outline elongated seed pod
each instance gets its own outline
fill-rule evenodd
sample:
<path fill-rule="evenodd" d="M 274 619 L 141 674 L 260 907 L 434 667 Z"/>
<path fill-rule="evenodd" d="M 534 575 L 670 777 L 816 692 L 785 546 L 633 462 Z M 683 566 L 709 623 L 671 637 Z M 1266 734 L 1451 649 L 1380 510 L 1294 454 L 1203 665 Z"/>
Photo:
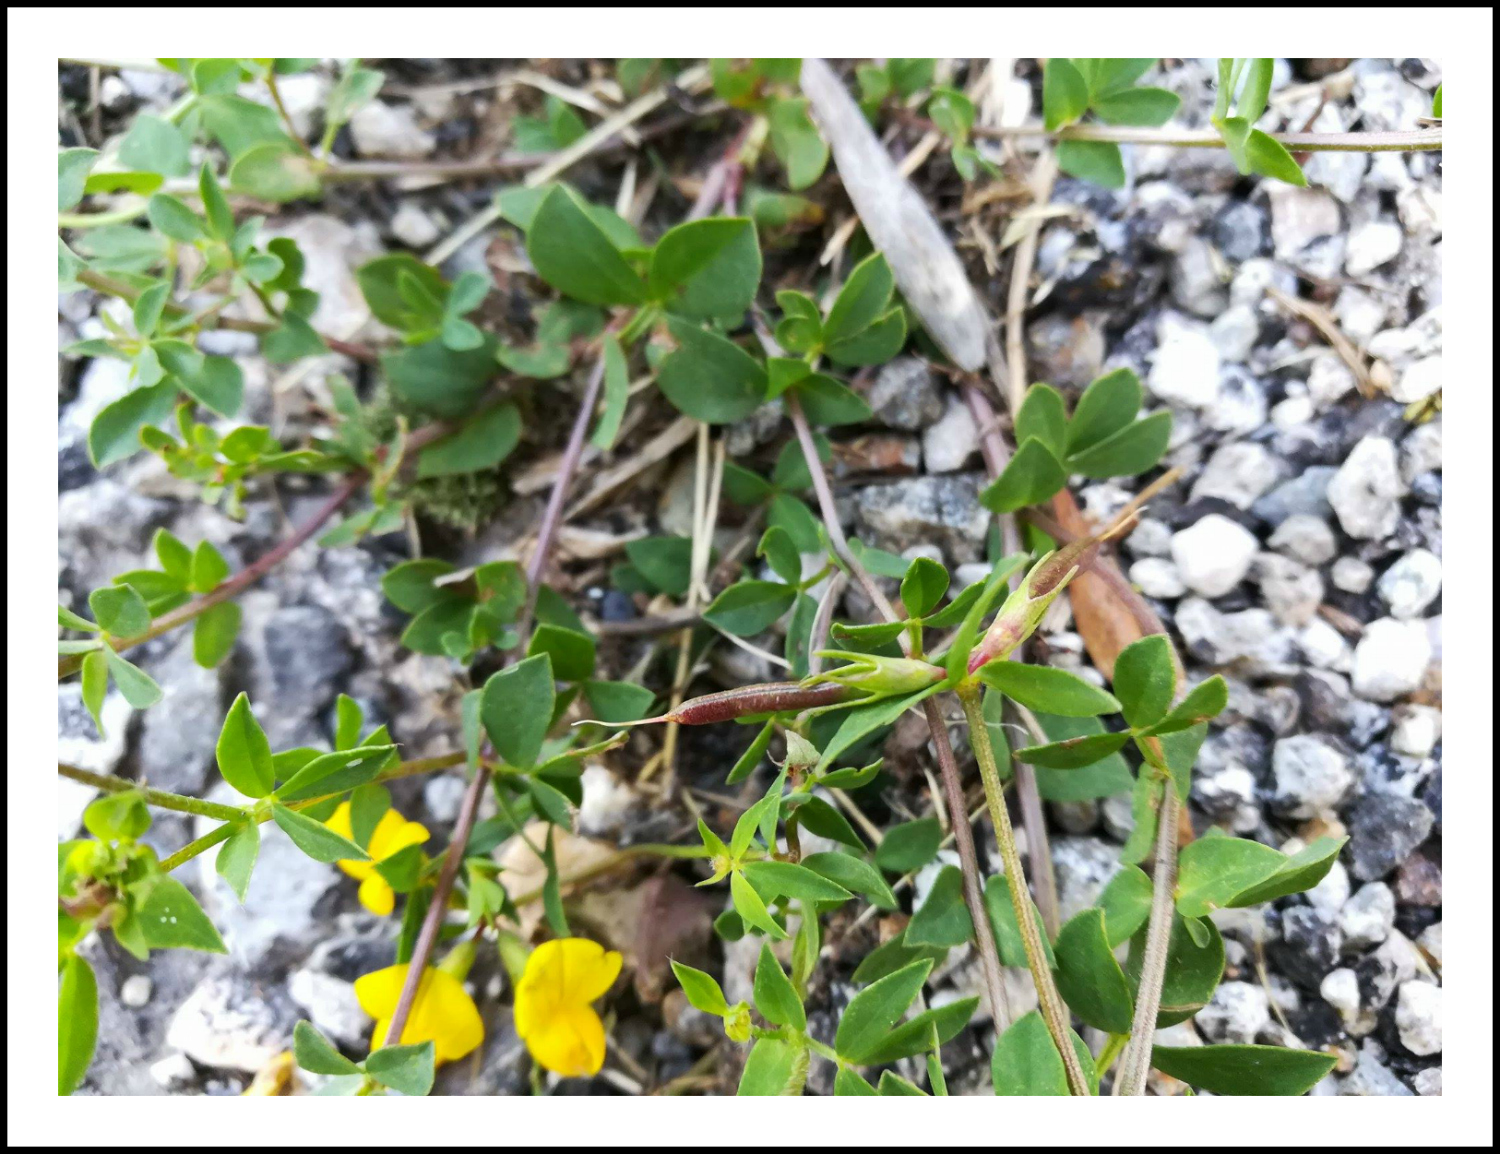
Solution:
<path fill-rule="evenodd" d="M 857 690 L 840 684 L 825 684 L 809 687 L 797 682 L 755 684 L 692 698 L 683 702 L 670 713 L 630 722 L 601 722 L 593 720 L 574 724 L 601 724 L 621 727 L 669 723 L 689 725 L 707 724 L 760 714 L 802 710 L 834 704 L 864 695 Z"/>

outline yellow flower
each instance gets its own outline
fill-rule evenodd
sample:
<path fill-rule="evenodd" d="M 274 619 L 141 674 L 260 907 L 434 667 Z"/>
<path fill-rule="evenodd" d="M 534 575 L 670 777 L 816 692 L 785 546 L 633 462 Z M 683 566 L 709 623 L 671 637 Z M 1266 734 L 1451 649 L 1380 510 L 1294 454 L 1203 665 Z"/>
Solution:
<path fill-rule="evenodd" d="M 361 903 L 371 912 L 381 916 L 389 915 L 394 908 L 395 894 L 390 884 L 375 870 L 375 864 L 391 857 L 405 848 L 425 842 L 430 836 L 429 831 L 420 823 L 409 821 L 393 808 L 385 811 L 371 836 L 367 848 L 371 861 L 341 860 L 337 863 L 342 871 L 361 882 L 359 896 Z M 328 828 L 349 840 L 353 840 L 350 802 L 342 802 L 325 824 Z"/>
<path fill-rule="evenodd" d="M 622 956 L 587 939 L 569 938 L 545 942 L 531 953 L 516 989 L 514 1011 L 515 1027 L 535 1060 L 547 1069 L 567 1077 L 592 1076 L 602 1068 L 605 1050 L 604 1027 L 591 1003 L 606 993 L 621 970 Z"/>
<path fill-rule="evenodd" d="M 417 1044 L 430 1040 L 434 1041 L 436 1061 L 440 1063 L 461 1058 L 479 1046 L 484 1039 L 484 1028 L 478 1009 L 459 978 L 441 969 L 427 967 L 400 1040 L 400 1044 Z M 409 968 L 408 964 L 399 964 L 359 977 L 353 985 L 361 1008 L 377 1022 L 371 1044 L 372 1051 L 384 1045 L 392 1016 Z"/>

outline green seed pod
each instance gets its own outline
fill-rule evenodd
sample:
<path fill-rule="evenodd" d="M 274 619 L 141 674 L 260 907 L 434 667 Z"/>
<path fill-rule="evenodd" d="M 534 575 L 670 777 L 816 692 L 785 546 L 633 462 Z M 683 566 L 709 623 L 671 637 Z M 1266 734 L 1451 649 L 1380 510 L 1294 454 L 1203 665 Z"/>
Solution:
<path fill-rule="evenodd" d="M 1066 588 L 1081 566 L 1090 562 L 1098 549 L 1097 538 L 1073 543 L 1048 554 L 1035 564 L 1017 589 L 1006 599 L 984 637 L 970 654 L 967 669 L 970 675 L 987 662 L 1007 657 L 1033 633 L 1056 596 Z"/>
<path fill-rule="evenodd" d="M 911 658 L 894 658 L 837 650 L 818 651 L 817 656 L 844 660 L 849 663 L 807 679 L 801 684 L 808 686 L 829 682 L 883 696 L 914 692 L 941 681 L 946 675 L 943 669 L 923 660 Z"/>

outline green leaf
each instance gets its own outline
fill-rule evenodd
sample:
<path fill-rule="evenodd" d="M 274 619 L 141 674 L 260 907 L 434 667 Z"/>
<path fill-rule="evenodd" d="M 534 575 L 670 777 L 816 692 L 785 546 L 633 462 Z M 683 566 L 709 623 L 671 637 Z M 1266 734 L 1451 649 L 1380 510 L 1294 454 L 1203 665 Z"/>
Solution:
<path fill-rule="evenodd" d="M 875 907 L 891 911 L 898 906 L 894 893 L 878 869 L 861 858 L 842 852 L 821 852 L 804 856 L 799 864 L 850 891 L 865 894 Z"/>
<path fill-rule="evenodd" d="M 1280 851 L 1253 841 L 1228 837 L 1206 837 L 1197 839 L 1181 850 L 1176 892 L 1177 910 L 1186 918 L 1202 917 L 1214 909 L 1224 907 L 1238 894 L 1265 881 L 1280 870 L 1289 860 Z"/>
<path fill-rule="evenodd" d="M 778 1038 L 764 1037 L 756 1041 L 747 1059 L 737 1090 L 737 1096 L 780 1096 L 788 1093 L 798 1061 L 798 1051 L 790 1044 Z"/>
<path fill-rule="evenodd" d="M 1209 940 L 1203 947 L 1195 943 L 1180 914 L 1174 912 L 1160 1006 L 1156 1023 L 1158 1029 L 1177 1024 L 1193 1016 L 1211 1000 L 1224 971 L 1225 955 L 1222 938 L 1212 922 L 1205 920 L 1202 924 L 1208 930 Z M 1133 998 L 1138 994 L 1147 928 L 1143 927 L 1132 937 L 1129 955 L 1124 968 Z"/>
<path fill-rule="evenodd" d="M 1227 684 L 1222 676 L 1216 674 L 1195 686 L 1172 711 L 1150 728 L 1152 735 L 1173 734 L 1203 723 L 1222 712 L 1228 702 Z"/>
<path fill-rule="evenodd" d="M 1018 760 L 1042 767 L 1058 769 L 1075 769 L 1092 764 L 1116 752 L 1123 747 L 1130 735 L 1124 733 L 1104 732 L 1096 734 L 1071 738 L 1045 745 L 1028 747 L 1014 751 L 1013 756 Z"/>
<path fill-rule="evenodd" d="M 980 503 L 992 512 L 1007 513 L 1047 500 L 1065 485 L 1067 475 L 1062 465 L 1047 446 L 1038 438 L 1032 437 L 1024 442 L 1011 458 L 998 478 L 980 493 Z"/>
<path fill-rule="evenodd" d="M 1033 1010 L 1011 1024 L 997 1040 L 991 1063 L 992 1081 L 996 1094 L 1000 1096 L 1067 1096 L 1069 1091 L 1066 1073 L 1062 1058 L 1039 1012 Z"/>
<path fill-rule="evenodd" d="M 243 375 L 238 365 L 229 357 L 211 355 L 191 360 L 179 359 L 169 365 L 175 383 L 202 405 L 221 416 L 232 417 L 238 413 L 243 400 Z"/>
<path fill-rule="evenodd" d="M 1222 1096 L 1301 1096 L 1330 1073 L 1338 1061 L 1334 1055 L 1271 1046 L 1231 1044 L 1187 1047 L 1153 1046 L 1151 1063 L 1153 1067 L 1194 1087 Z"/>
<path fill-rule="evenodd" d="M 899 1024 L 883 1039 L 864 1054 L 861 1064 L 874 1065 L 897 1061 L 930 1049 L 934 1043 L 934 1031 L 937 1045 L 944 1045 L 962 1030 L 972 1016 L 979 1003 L 977 996 L 950 1002 L 940 1007 L 926 1010 Z"/>
<path fill-rule="evenodd" d="M 590 442 L 604 450 L 612 449 L 624 416 L 629 397 L 629 376 L 626 356 L 618 338 L 613 334 L 606 334 L 603 340 L 604 373 L 603 386 L 603 407 Z"/>
<path fill-rule="evenodd" d="M 235 602 L 221 602 L 204 611 L 194 622 L 193 647 L 195 662 L 203 668 L 213 668 L 220 664 L 232 651 L 241 621 L 241 609 Z"/>
<path fill-rule="evenodd" d="M 901 1017 L 920 991 L 934 964 L 929 960 L 922 960 L 913 963 L 871 984 L 854 997 L 844 1011 L 836 1031 L 834 1047 L 840 1057 L 854 1064 L 864 1064 L 866 1054 L 876 1050 L 892 1027 Z"/>
<path fill-rule="evenodd" d="M 680 412 L 710 424 L 728 423 L 749 416 L 766 398 L 768 381 L 765 371 L 755 359 L 727 338 L 677 318 L 668 318 L 667 326 L 678 347 L 662 361 L 657 370 L 657 383 L 663 394 Z"/>
<path fill-rule="evenodd" d="M 1440 83 L 1434 92 L 1432 107 L 1432 116 L 1439 119 L 1442 119 L 1442 84 Z"/>
<path fill-rule="evenodd" d="M 900 824 L 889 829 L 875 852 L 875 863 L 882 869 L 890 873 L 903 874 L 915 871 L 934 859 L 942 839 L 941 826 L 935 817 L 926 817 Z"/>
<path fill-rule="evenodd" d="M 522 426 L 519 411 L 514 404 L 506 402 L 475 414 L 457 430 L 422 449 L 418 455 L 418 476 L 424 478 L 469 473 L 492 468 L 507 458 L 519 442 Z"/>
<path fill-rule="evenodd" d="M 247 195 L 270 201 L 281 203 L 304 197 L 317 196 L 321 187 L 316 163 L 292 142 L 288 141 L 261 144 L 251 148 L 237 158 L 231 166 L 228 176 L 231 187 Z"/>
<path fill-rule="evenodd" d="M 371 1053 L 364 1063 L 366 1072 L 382 1084 L 406 1096 L 426 1096 L 432 1088 L 435 1071 L 435 1044 L 431 1039 L 421 1043 L 383 1047 Z"/>
<path fill-rule="evenodd" d="M 1119 145 L 1110 142 L 1086 141 L 1064 139 L 1058 142 L 1056 155 L 1059 168 L 1068 174 L 1108 188 L 1124 188 L 1125 174 Z"/>
<path fill-rule="evenodd" d="M 100 587 L 89 594 L 89 606 L 98 625 L 106 632 L 115 637 L 125 639 L 139 636 L 151 627 L 151 615 L 145 601 L 135 589 L 127 584 Z"/>
<path fill-rule="evenodd" d="M 277 798 L 290 802 L 353 789 L 371 781 L 390 758 L 396 747 L 391 744 L 367 744 L 314 757 L 291 774 L 274 793 Z"/>
<path fill-rule="evenodd" d="M 1250 171 L 1280 180 L 1298 187 L 1307 187 L 1306 175 L 1286 148 L 1275 139 L 1259 129 L 1252 129 L 1245 144 L 1244 155 Z"/>
<path fill-rule="evenodd" d="M 1048 58 L 1044 68 L 1043 85 L 1043 107 L 1045 128 L 1052 132 L 1081 118 L 1089 106 L 1088 84 L 1071 60 L 1059 57 Z"/>
<path fill-rule="evenodd" d="M 772 526 L 763 533 L 756 550 L 757 556 L 765 557 L 774 572 L 790 585 L 796 585 L 801 579 L 801 557 L 786 530 L 778 526 Z"/>
<path fill-rule="evenodd" d="M 1093 109 L 1106 124 L 1132 126 L 1157 127 L 1169 121 L 1179 107 L 1180 99 L 1176 94 L 1164 89 L 1150 86 L 1125 89 L 1095 98 L 1092 104 Z"/>
<path fill-rule="evenodd" d="M 825 745 L 815 772 L 823 772 L 845 751 L 871 734 L 893 723 L 906 711 L 939 689 L 941 685 L 933 685 L 912 694 L 881 699 L 866 705 L 857 706 L 845 712 L 839 728 Z"/>
<path fill-rule="evenodd" d="M 648 298 L 646 283 L 624 258 L 614 241 L 605 233 L 578 195 L 564 185 L 555 185 L 543 198 L 527 230 L 527 252 L 538 274 L 551 285 L 576 300 L 598 305 L 641 304 Z"/>
<path fill-rule="evenodd" d="M 1098 897 L 1098 906 L 1103 910 L 1106 939 L 1111 949 L 1130 939 L 1148 919 L 1152 895 L 1151 879 L 1138 866 L 1128 865 L 1115 874 Z"/>
<path fill-rule="evenodd" d="M 381 322 L 404 332 L 435 328 L 441 321 L 443 303 L 450 290 L 436 269 L 410 254 L 397 253 L 375 258 L 355 270 L 355 278 L 372 313 Z"/>
<path fill-rule="evenodd" d="M 1128 368 L 1122 368 L 1099 377 L 1084 391 L 1067 426 L 1066 455 L 1072 457 L 1105 441 L 1131 424 L 1140 408 L 1143 397 L 1143 389 L 1136 374 Z"/>
<path fill-rule="evenodd" d="M 194 243 L 208 236 L 205 221 L 174 196 L 159 193 L 152 196 L 148 204 L 148 219 L 158 231 L 175 240 L 186 243 Z"/>
<path fill-rule="evenodd" d="M 1165 635 L 1156 634 L 1142 638 L 1126 647 L 1117 657 L 1113 677 L 1115 691 L 1127 724 L 1135 728 L 1143 728 L 1155 725 L 1166 715 L 1176 691 L 1176 674 L 1171 652 L 1171 643 Z"/>
<path fill-rule="evenodd" d="M 942 868 L 921 908 L 916 911 L 907 927 L 905 941 L 910 946 L 954 947 L 968 941 L 973 933 L 973 923 L 964 901 L 962 875 L 957 867 L 949 865 Z"/>
<path fill-rule="evenodd" d="M 985 907 L 994 935 L 1001 960 L 1005 965 L 1024 968 L 1030 965 L 1007 881 L 1002 875 L 992 875 L 986 881 L 984 891 Z M 1049 969 L 1056 969 L 1056 959 L 1052 945 L 1043 932 L 1041 936 L 1042 949 Z M 1039 928 L 1045 924 L 1033 900 L 1032 907 L 1034 922 Z"/>
<path fill-rule="evenodd" d="M 744 866 L 744 875 L 767 902 L 783 896 L 802 901 L 844 901 L 852 896 L 847 889 L 806 867 L 788 862 L 767 860 L 751 862 Z"/>
<path fill-rule="evenodd" d="M 232 704 L 227 714 L 216 745 L 216 759 L 221 774 L 230 785 L 246 796 L 259 799 L 270 794 L 275 785 L 275 774 L 268 740 L 252 711 L 246 694 L 242 691 Z"/>
<path fill-rule="evenodd" d="M 804 98 L 788 98 L 775 101 L 769 111 L 770 137 L 773 150 L 786 169 L 788 186 L 795 192 L 812 185 L 821 175 L 828 161 L 829 150 L 812 121 L 808 110 L 809 102 Z"/>
<path fill-rule="evenodd" d="M 371 857 L 358 845 L 336 833 L 323 823 L 273 800 L 271 817 L 301 851 L 316 861 L 327 863 L 345 860 L 368 861 Z"/>
<path fill-rule="evenodd" d="M 769 943 L 763 943 L 754 975 L 754 1002 L 763 1017 L 774 1025 L 789 1026 L 798 1031 L 806 1030 L 806 1014 L 799 996 L 772 953 Z"/>
<path fill-rule="evenodd" d="M 883 254 L 876 253 L 866 258 L 851 271 L 834 302 L 823 325 L 823 341 L 828 345 L 853 337 L 871 326 L 886 313 L 894 288 L 894 277 Z"/>
<path fill-rule="evenodd" d="M 943 134 L 956 144 L 964 144 L 967 140 L 973 124 L 975 113 L 972 101 L 961 92 L 950 88 L 937 88 L 928 103 L 928 115 Z"/>
<path fill-rule="evenodd" d="M 189 143 L 184 134 L 177 126 L 162 118 L 143 113 L 135 118 L 130 130 L 120 144 L 118 154 L 119 163 L 129 170 L 152 172 L 171 177 L 186 176 L 190 170 Z"/>
<path fill-rule="evenodd" d="M 163 876 L 156 878 L 135 910 L 145 944 L 151 948 L 190 948 L 212 953 L 228 953 L 217 930 L 187 888 L 173 878 Z"/>
<path fill-rule="evenodd" d="M 924 556 L 918 556 L 912 562 L 902 579 L 900 587 L 900 596 L 909 616 L 916 617 L 924 616 L 938 605 L 950 585 L 950 577 L 946 568 L 939 562 Z"/>
<path fill-rule="evenodd" d="M 63 1096 L 71 1094 L 83 1080 L 93 1057 L 98 1027 L 98 1000 L 96 979 L 89 963 L 75 954 L 70 954 L 63 963 L 58 998 L 58 1095 Z"/>
<path fill-rule="evenodd" d="M 661 536 L 643 538 L 626 542 L 625 549 L 630 561 L 645 579 L 657 590 L 673 597 L 681 597 L 686 594 L 691 580 L 692 542 L 690 538 Z"/>
<path fill-rule="evenodd" d="M 841 365 L 852 367 L 883 364 L 898 353 L 906 342 L 907 328 L 904 309 L 898 306 L 884 313 L 869 326 L 852 336 L 828 343 L 824 350 L 830 359 Z"/>
<path fill-rule="evenodd" d="M 1109 694 L 1067 670 L 1005 660 L 988 662 L 976 673 L 980 680 L 1029 708 L 1064 717 L 1083 717 L 1118 712 L 1121 703 Z"/>
<path fill-rule="evenodd" d="M 1015 421 L 1015 435 L 1018 445 L 1034 438 L 1042 443 L 1055 457 L 1060 458 L 1065 454 L 1068 423 L 1064 399 L 1056 389 L 1046 384 L 1035 384 L 1028 389 Z"/>
<path fill-rule="evenodd" d="M 722 629 L 737 636 L 749 636 L 762 632 L 782 617 L 795 601 L 797 592 L 795 588 L 781 583 L 757 580 L 744 580 L 730 586 L 720 593 L 703 613 L 705 619 Z"/>
<path fill-rule="evenodd" d="M 841 1066 L 835 1075 L 834 1090 L 834 1096 L 877 1096 L 877 1091 L 868 1081 L 849 1067 Z"/>
<path fill-rule="evenodd" d="M 401 563 L 387 571 L 381 579 L 382 593 L 398 608 L 410 614 L 415 614 L 452 595 L 447 591 L 434 585 L 435 579 L 452 571 L 452 564 L 435 558 L 424 558 Z"/>
<path fill-rule="evenodd" d="M 101 737 L 105 735 L 100 715 L 108 684 L 108 662 L 102 651 L 96 650 L 85 655 L 82 663 L 81 676 L 82 699 L 92 718 Z"/>
<path fill-rule="evenodd" d="M 747 926 L 757 929 L 774 939 L 785 939 L 790 936 L 772 917 L 756 890 L 740 871 L 736 870 L 730 874 L 731 899 L 735 910 Z"/>
<path fill-rule="evenodd" d="M 1055 948 L 1057 962 L 1056 979 L 1059 993 L 1072 1011 L 1087 1024 L 1112 1033 L 1126 1034 L 1130 1033 L 1133 1011 L 1133 1001 L 1128 983 L 1113 953 L 1106 934 L 1104 910 L 1092 907 L 1083 911 L 1068 921 L 1060 930 Z"/>
<path fill-rule="evenodd" d="M 718 982 L 707 973 L 670 959 L 672 969 L 690 1004 L 703 1012 L 721 1016 L 729 1012 L 729 1007 Z"/>
<path fill-rule="evenodd" d="M 1163 410 L 1137 421 L 1100 443 L 1069 458 L 1068 465 L 1070 470 L 1092 478 L 1103 478 L 1138 474 L 1154 466 L 1167 448 L 1172 428 L 1172 413 Z"/>
<path fill-rule="evenodd" d="M 312 1073 L 335 1076 L 361 1074 L 360 1067 L 337 1050 L 310 1022 L 303 1020 L 296 1023 L 293 1034 L 293 1053 L 298 1066 Z"/>
<path fill-rule="evenodd" d="M 484 686 L 481 709 L 484 727 L 501 758 L 511 765 L 523 768 L 534 765 L 540 753 L 542 742 L 551 724 L 555 702 L 555 687 L 550 658 L 544 653 L 526 659 L 491 676 Z"/>
<path fill-rule="evenodd" d="M 700 319 L 738 320 L 752 302 L 761 277 L 761 254 L 753 223 L 748 218 L 711 218 L 678 225 L 663 235 L 653 251 L 648 284 L 651 297 L 679 315 Z"/>
<path fill-rule="evenodd" d="M 1323 836 L 1286 860 L 1279 870 L 1264 880 L 1237 894 L 1226 904 L 1231 908 L 1250 906 L 1270 901 L 1290 894 L 1304 892 L 1316 885 L 1327 875 L 1348 838 Z"/>
<path fill-rule="evenodd" d="M 220 552 L 211 542 L 205 540 L 199 542 L 192 555 L 189 573 L 189 588 L 195 592 L 202 593 L 212 592 L 228 576 L 229 568 L 228 563 Z"/>
<path fill-rule="evenodd" d="M 814 373 L 804 378 L 794 386 L 794 391 L 810 423 L 820 427 L 857 423 L 870 419 L 872 411 L 866 401 L 851 389 L 832 377 L 822 373 Z"/>
<path fill-rule="evenodd" d="M 534 630 L 527 652 L 530 658 L 544 653 L 550 657 L 553 676 L 561 681 L 583 681 L 591 676 L 595 668 L 596 644 L 592 636 L 559 626 L 543 623 Z"/>
<path fill-rule="evenodd" d="M 113 648 L 105 646 L 102 651 L 110 676 L 132 709 L 141 710 L 147 709 L 161 699 L 162 691 L 156 682 L 139 668 L 120 656 Z"/>
<path fill-rule="evenodd" d="M 243 905 L 253 869 L 258 857 L 260 842 L 258 823 L 252 820 L 237 826 L 221 848 L 216 858 L 216 871 L 232 888 L 239 900 Z"/>
<path fill-rule="evenodd" d="M 86 148 L 70 148 L 58 151 L 58 212 L 66 212 L 74 208 L 82 199 L 88 174 L 99 154 L 97 150 Z M 90 1041 L 90 1053 L 93 1048 Z"/>

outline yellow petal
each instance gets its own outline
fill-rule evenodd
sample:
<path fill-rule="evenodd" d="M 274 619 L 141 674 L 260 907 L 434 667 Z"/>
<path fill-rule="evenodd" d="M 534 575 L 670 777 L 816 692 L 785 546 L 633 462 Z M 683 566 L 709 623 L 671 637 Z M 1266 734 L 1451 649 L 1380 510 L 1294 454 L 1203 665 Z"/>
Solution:
<path fill-rule="evenodd" d="M 384 877 L 377 873 L 372 872 L 361 883 L 358 893 L 359 899 L 366 909 L 378 916 L 387 916 L 392 913 L 395 902 L 394 890 Z"/>
<path fill-rule="evenodd" d="M 358 1002 L 366 1014 L 375 1019 L 387 1019 L 393 1012 L 409 967 L 404 963 L 384 968 L 362 976 L 355 980 L 354 988 Z"/>
<path fill-rule="evenodd" d="M 378 861 L 389 855 L 389 851 L 384 849 L 384 843 L 391 838 L 398 829 L 405 824 L 405 819 L 393 808 L 387 808 L 371 834 L 366 848 L 373 859 Z"/>
<path fill-rule="evenodd" d="M 621 955 L 614 951 L 607 951 L 598 943 L 584 938 L 565 938 L 546 943 L 535 952 L 534 957 L 548 951 L 540 965 L 553 972 L 559 999 L 566 1003 L 589 1003 L 603 995 L 618 977 L 622 963 Z"/>
<path fill-rule="evenodd" d="M 429 831 L 419 823 L 401 819 L 398 824 L 383 829 L 378 827 L 371 839 L 370 854 L 377 861 L 382 861 L 411 846 L 423 843 L 430 837 Z"/>
<path fill-rule="evenodd" d="M 341 803 L 325 823 L 327 828 L 350 841 L 354 841 L 350 803 L 346 801 Z M 336 863 L 343 872 L 352 877 L 362 880 L 369 876 L 373 868 L 372 863 L 346 859 Z"/>
<path fill-rule="evenodd" d="M 572 1006 L 550 1016 L 541 1028 L 523 1036 L 529 1051 L 538 1063 L 549 1070 L 566 1077 L 580 1077 L 596 1075 L 602 1066 L 605 1052 L 605 1036 L 602 1021 L 590 1006 L 583 1004 Z"/>
<path fill-rule="evenodd" d="M 419 991 L 407 1029 L 403 1033 L 403 1042 L 408 1044 L 433 1039 L 437 1061 L 444 1062 L 458 1059 L 476 1049 L 483 1041 L 484 1033 L 483 1024 L 477 1007 L 459 979 L 443 971 L 429 968 Z"/>

